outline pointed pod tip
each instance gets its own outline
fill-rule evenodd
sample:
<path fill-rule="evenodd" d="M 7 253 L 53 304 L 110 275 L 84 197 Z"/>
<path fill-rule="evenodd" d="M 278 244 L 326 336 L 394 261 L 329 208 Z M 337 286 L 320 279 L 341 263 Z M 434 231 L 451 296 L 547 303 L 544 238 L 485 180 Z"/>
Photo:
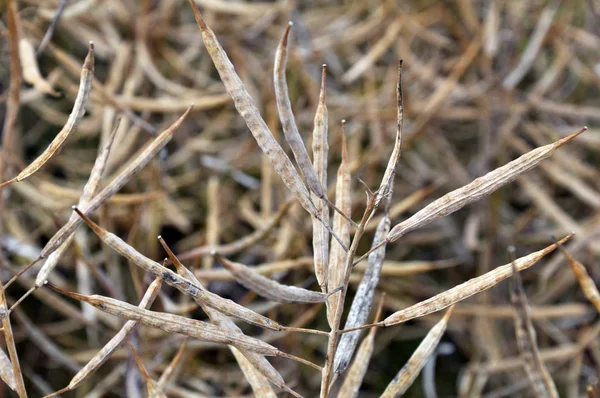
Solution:
<path fill-rule="evenodd" d="M 89 50 L 92 51 L 93 51 L 95 47 L 94 46 L 94 42 L 95 41 L 91 40 L 89 42 Z"/>
<path fill-rule="evenodd" d="M 209 29 L 204 20 L 194 0 L 189 0 L 190 5 L 194 14 L 196 21 L 201 30 L 206 31 L 210 30 Z"/>
<path fill-rule="evenodd" d="M 588 127 L 584 127 L 579 130 L 559 140 L 554 143 L 554 147 L 555 149 L 559 148 L 567 143 L 579 135 L 586 131 L 587 131 Z"/>

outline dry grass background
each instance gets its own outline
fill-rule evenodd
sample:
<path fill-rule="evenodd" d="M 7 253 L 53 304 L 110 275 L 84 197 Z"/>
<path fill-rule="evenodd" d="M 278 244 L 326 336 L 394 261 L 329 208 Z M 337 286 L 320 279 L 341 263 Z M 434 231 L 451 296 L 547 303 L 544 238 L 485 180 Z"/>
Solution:
<path fill-rule="evenodd" d="M 23 180 L 2 187 L 0 209 L 1 279 L 7 288 L 0 304 L 4 345 L 0 354 L 0 377 L 21 395 L 42 396 L 67 386 L 75 374 L 126 324 L 107 363 L 62 396 L 265 396 L 292 396 L 269 382 L 256 369 L 270 369 L 262 355 L 266 353 L 288 388 L 303 396 L 352 396 L 379 396 L 406 363 L 410 363 L 396 380 L 413 397 L 595 396 L 600 360 L 597 288 L 600 223 L 599 134 L 594 125 L 600 116 L 600 4 L 595 0 L 563 1 L 472 0 L 438 1 L 295 1 L 258 2 L 195 0 L 205 22 L 213 30 L 266 123 L 247 113 L 254 134 L 271 133 L 293 160 L 281 126 L 273 78 L 276 49 L 289 21 L 293 22 L 288 45 L 287 86 L 296 126 L 312 160 L 315 116 L 320 97 L 322 63 L 326 65 L 326 104 L 328 111 L 327 197 L 360 225 L 352 225 L 318 197 L 324 158 L 315 159 L 317 182 L 311 181 L 310 164 L 296 152 L 309 188 L 294 174 L 272 138 L 266 140 L 271 158 L 301 201 L 294 198 L 234 107 L 209 55 L 219 55 L 213 44 L 206 45 L 187 1 L 0 0 L 0 80 L 3 124 L 0 174 L 5 182 L 20 173 Z M 380 281 L 370 272 L 357 325 L 375 320 L 386 326 L 361 335 L 358 359 L 327 388 L 333 353 L 367 262 L 350 265 L 370 248 L 379 222 L 384 245 Z M 95 228 L 106 244 L 83 224 L 52 260 L 57 266 L 49 273 L 48 241 L 61 244 L 68 235 L 54 235 L 67 223 L 83 223 L 70 207 L 75 204 L 105 230 Z M 327 219 L 356 259 L 333 240 L 315 260 L 330 262 L 330 285 L 315 277 L 313 239 L 317 249 L 330 239 L 326 228 L 302 206 Z M 403 106 L 402 151 L 394 176 L 387 164 L 397 140 L 397 60 L 402 59 Z M 109 297 L 92 299 L 99 310 L 65 297 L 43 285 L 47 278 L 55 289 Z M 433 201 L 538 147 L 545 147 L 438 202 Z M 79 75 L 92 40 L 94 78 Z M 142 167 L 130 166 L 145 143 L 155 140 Z M 527 269 L 511 283 L 499 283 L 514 274 L 507 246 L 516 247 L 515 271 Z M 554 143 L 587 125 L 591 128 L 561 148 Z M 69 116 L 77 98 L 87 111 L 79 123 Z M 343 289 L 329 298 L 328 311 L 320 294 L 340 285 Z M 576 233 L 564 246 L 566 259 L 552 241 Z M 289 358 L 289 354 L 326 368 L 323 372 Z M 173 251 L 164 265 L 179 272 L 167 273 L 160 265 L 167 254 L 161 243 Z M 313 301 L 283 305 L 267 298 Z M 284 328 L 307 328 L 327 332 L 328 336 Z M 382 202 L 372 219 L 366 223 L 375 202 Z M 21 274 L 41 253 L 45 259 Z M 3 383 L 0 395 L 16 395 Z M 26 169 L 48 147 L 41 161 Z M 175 123 L 192 103 L 196 107 Z M 189 320 L 211 320 L 214 326 Z M 223 259 L 210 255 L 215 247 Z"/>

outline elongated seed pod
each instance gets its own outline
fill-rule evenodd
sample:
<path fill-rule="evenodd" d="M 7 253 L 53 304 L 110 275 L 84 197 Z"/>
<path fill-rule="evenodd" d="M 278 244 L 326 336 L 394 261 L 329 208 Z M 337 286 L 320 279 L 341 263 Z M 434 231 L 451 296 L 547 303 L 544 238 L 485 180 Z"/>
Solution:
<path fill-rule="evenodd" d="M 274 82 L 276 101 L 281 123 L 285 138 L 292 150 L 295 159 L 298 164 L 300 171 L 303 175 L 310 190 L 320 198 L 324 198 L 324 191 L 311 161 L 301 136 L 298 130 L 293 113 L 288 90 L 286 76 L 286 69 L 288 53 L 288 45 L 289 33 L 294 23 L 290 22 L 286 28 L 278 46 L 274 63 Z"/>
<path fill-rule="evenodd" d="M 90 200 L 87 205 L 79 209 L 85 214 L 90 214 L 94 212 L 108 200 L 113 195 L 118 191 L 152 159 L 171 139 L 173 135 L 190 113 L 194 106 L 190 106 L 183 115 L 170 126 L 162 132 L 133 159 L 107 186 Z M 40 258 L 45 258 L 58 248 L 81 224 L 84 221 L 79 218 L 65 224 L 50 240 L 44 247 L 40 254 Z"/>
<path fill-rule="evenodd" d="M 271 356 L 279 355 L 278 349 L 258 339 L 239 334 L 232 334 L 218 327 L 205 322 L 172 314 L 152 311 L 140 308 L 116 299 L 99 295 L 86 296 L 64 290 L 47 283 L 46 285 L 54 290 L 73 298 L 88 303 L 104 312 L 127 319 L 140 322 L 148 326 L 159 329 L 169 333 L 176 333 L 186 335 L 203 341 L 234 346 Z"/>
<path fill-rule="evenodd" d="M 356 398 L 358 394 L 361 385 L 365 375 L 374 350 L 374 341 L 377 328 L 373 328 L 369 332 L 367 336 L 363 339 L 342 386 L 338 394 L 339 397 Z M 383 308 L 385 293 L 381 297 L 377 312 L 374 318 L 376 322 L 379 321 Z"/>
<path fill-rule="evenodd" d="M 109 359 L 111 355 L 128 337 L 132 333 L 142 324 L 138 321 L 131 320 L 126 322 L 116 335 L 96 353 L 92 358 L 71 380 L 66 388 L 62 389 L 59 393 L 73 390 L 82 383 L 85 379 L 93 374 Z M 139 304 L 139 308 L 148 309 L 152 304 L 158 295 L 163 281 L 158 277 L 149 286 Z"/>
<path fill-rule="evenodd" d="M 78 205 L 80 208 L 85 207 L 96 193 L 110 153 L 119 124 L 117 123 L 104 146 L 99 152 L 94 163 L 93 167 L 87 182 L 84 187 Z M 35 287 L 38 288 L 47 280 L 49 275 L 53 270 L 64 253 L 68 248 L 75 235 L 71 234 L 58 248 L 58 249 L 50 254 L 42 267 L 36 276 Z M 76 223 L 80 218 L 76 212 L 72 212 L 69 222 Z"/>
<path fill-rule="evenodd" d="M 386 168 L 379 188 L 376 194 L 375 208 L 377 208 L 383 198 L 387 195 L 394 178 L 397 164 L 401 154 L 403 126 L 403 103 L 402 80 L 402 66 L 403 62 L 401 59 L 398 64 L 397 91 L 397 127 L 394 147 Z"/>
<path fill-rule="evenodd" d="M 387 387 L 381 397 L 384 398 L 393 398 L 403 395 L 412 384 L 439 343 L 446 329 L 448 321 L 454 307 L 451 307 L 444 316 L 429 332 L 417 348 L 409 360 Z"/>
<path fill-rule="evenodd" d="M 16 381 L 13 370 L 10 360 L 4 351 L 0 348 L 0 377 L 8 386 L 8 387 L 14 391 L 16 390 Z"/>
<path fill-rule="evenodd" d="M 349 215 L 351 212 L 351 181 L 348 160 L 346 140 L 346 121 L 342 120 L 342 157 L 340 165 L 338 169 L 336 189 L 336 206 L 341 209 L 344 213 Z M 337 241 L 332 240 L 330 253 L 328 275 L 328 292 L 342 285 L 344 281 L 346 258 L 346 252 Z M 333 217 L 333 225 L 334 231 L 342 240 L 345 245 L 349 245 L 350 239 L 351 223 L 336 212 Z M 337 308 L 337 303 L 342 292 L 339 292 L 332 295 L 328 298 L 328 319 L 331 326 L 335 316 L 334 309 Z"/>
<path fill-rule="evenodd" d="M 29 165 L 24 169 L 13 179 L 1 184 L 0 187 L 13 182 L 21 181 L 30 176 L 38 170 L 63 147 L 67 140 L 76 130 L 79 123 L 85 112 L 85 108 L 90 91 L 94 72 L 94 45 L 90 41 L 89 49 L 82 68 L 81 73 L 79 90 L 72 110 L 65 125 L 45 150 Z"/>
<path fill-rule="evenodd" d="M 34 47 L 30 39 L 24 38 L 19 39 L 19 53 L 22 69 L 23 80 L 28 83 L 34 86 L 40 93 L 47 94 L 57 97 L 59 94 L 54 90 L 52 86 L 41 74 L 37 61 Z"/>
<path fill-rule="evenodd" d="M 588 129 L 584 128 L 554 143 L 537 148 L 471 182 L 471 183 L 449 193 L 425 207 L 407 220 L 393 227 L 388 236 L 387 241 L 395 241 L 408 232 L 421 227 L 437 219 L 451 214 L 465 206 L 478 200 L 512 181 L 518 176 L 537 166 L 542 161 L 548 158 L 559 148 L 578 135 Z"/>
<path fill-rule="evenodd" d="M 260 395 L 264 393 L 269 397 L 268 391 L 272 391 L 268 385 L 264 386 L 264 378 L 269 380 L 278 387 L 286 389 L 285 381 L 279 373 L 264 356 L 247 350 L 238 350 L 234 347 L 230 346 L 232 352 L 256 395 Z M 209 317 L 214 324 L 232 333 L 238 333 L 243 334 L 242 330 L 230 319 L 225 315 L 205 304 L 201 302 L 200 305 L 203 310 Z M 178 274 L 183 277 L 199 286 L 203 287 L 200 281 L 196 278 L 194 274 L 184 266 L 171 250 L 164 240 L 159 235 L 158 239 L 167 253 L 171 261 L 175 266 Z M 246 361 L 255 368 L 254 370 L 248 367 Z M 259 372 L 258 376 L 254 373 Z M 291 392 L 295 395 L 295 392 Z"/>
<path fill-rule="evenodd" d="M 160 277 L 168 284 L 197 300 L 221 312 L 244 320 L 255 325 L 275 330 L 281 330 L 284 328 L 276 322 L 238 304 L 231 300 L 225 299 L 217 295 L 206 290 L 201 286 L 196 285 L 167 268 L 143 255 L 136 250 L 117 236 L 107 231 L 96 224 L 92 221 L 79 210 L 75 208 L 75 210 L 97 235 L 106 244 L 121 255 L 144 270 L 150 273 L 156 277 Z"/>
<path fill-rule="evenodd" d="M 368 260 L 368 264 L 362 279 L 358 287 L 348 314 L 344 329 L 352 328 L 364 324 L 367 320 L 368 316 L 370 312 L 375 291 L 378 284 L 385 253 L 386 246 L 383 246 L 370 254 Z M 340 374 L 344 372 L 349 364 L 359 340 L 362 331 L 358 330 L 341 336 L 336 353 L 334 363 L 334 372 Z M 389 231 L 391 223 L 387 215 L 379 223 L 372 245 L 376 245 L 383 240 Z"/>
<path fill-rule="evenodd" d="M 267 299 L 284 303 L 318 303 L 323 302 L 328 298 L 326 294 L 294 286 L 285 285 L 257 273 L 247 266 L 243 264 L 231 261 L 223 257 L 215 251 L 214 255 L 223 266 L 230 271 L 237 281 L 248 289 Z"/>
<path fill-rule="evenodd" d="M 328 155 L 329 146 L 328 141 L 328 112 L 325 99 L 326 66 L 322 65 L 322 71 L 321 84 L 319 100 L 314 120 L 314 124 L 312 144 L 314 165 L 321 187 L 327 188 L 327 177 Z M 322 292 L 327 293 L 327 286 L 329 259 L 329 232 L 325 226 L 316 218 L 312 216 L 314 264 L 316 278 L 321 288 Z M 321 199 L 313 192 L 312 198 L 317 207 L 317 211 L 323 220 L 329 220 L 329 207 L 325 200 Z"/>

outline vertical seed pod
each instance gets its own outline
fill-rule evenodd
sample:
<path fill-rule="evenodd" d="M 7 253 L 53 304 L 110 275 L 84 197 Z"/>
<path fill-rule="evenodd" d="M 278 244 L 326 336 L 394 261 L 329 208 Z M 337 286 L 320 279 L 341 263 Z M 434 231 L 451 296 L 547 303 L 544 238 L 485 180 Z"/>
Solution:
<path fill-rule="evenodd" d="M 361 385 L 365 375 L 374 350 L 374 341 L 377 328 L 372 328 L 361 343 L 356 356 L 345 380 L 338 394 L 339 397 L 344 397 L 353 398 L 357 397 Z M 381 298 L 375 317 L 375 322 L 379 321 L 383 308 L 385 293 Z M 338 355 L 336 353 L 336 361 Z"/>
<path fill-rule="evenodd" d="M 269 159 L 274 168 L 285 184 L 299 201 L 307 212 L 318 219 L 332 232 L 329 223 L 320 217 L 312 200 L 309 191 L 289 158 L 276 140 L 254 104 L 245 86 L 237 74 L 233 65 L 218 41 L 214 33 L 206 24 L 193 0 L 189 0 L 197 23 L 201 30 L 206 49 L 212 59 L 214 64 L 227 91 L 232 98 L 238 113 L 242 116 L 260 148 Z M 332 234 L 337 238 L 338 234 Z"/>
<path fill-rule="evenodd" d="M 451 306 L 442 319 L 432 328 L 417 348 L 409 360 L 387 387 L 381 397 L 384 398 L 393 398 L 403 395 L 412 384 L 439 343 L 446 329 L 448 321 L 455 306 Z"/>
<path fill-rule="evenodd" d="M 342 159 L 337 173 L 336 194 L 336 206 L 347 215 L 351 215 L 351 199 L 350 174 L 347 155 L 346 134 L 346 121 L 342 120 Z M 336 241 L 332 240 L 329 260 L 328 281 L 328 291 L 338 288 L 344 282 L 346 253 L 340 244 Z M 340 238 L 345 245 L 349 245 L 350 239 L 351 223 L 336 212 L 333 218 L 333 227 L 334 231 Z M 335 316 L 334 312 L 338 301 L 342 292 L 338 292 L 330 296 L 328 300 L 328 319 L 331 326 Z"/>
<path fill-rule="evenodd" d="M 324 64 L 322 70 L 322 76 L 319 100 L 314 120 L 314 124 L 312 144 L 314 165 L 320 184 L 325 190 L 327 186 L 327 177 L 328 155 L 329 148 L 328 139 L 328 112 L 325 99 L 326 67 Z M 313 246 L 315 274 L 323 292 L 327 293 L 327 286 L 329 259 L 329 233 L 326 227 L 317 219 L 313 216 L 312 220 L 313 230 Z M 317 195 L 313 193 L 312 198 L 317 207 L 317 211 L 323 220 L 329 220 L 329 206 L 323 199 L 319 199 Z"/>
<path fill-rule="evenodd" d="M 8 386 L 8 387 L 14 391 L 16 390 L 16 381 L 13 370 L 10 360 L 3 350 L 0 348 L 0 377 Z"/>
<path fill-rule="evenodd" d="M 284 135 L 292 150 L 295 159 L 298 164 L 300 171 L 303 175 L 310 190 L 320 198 L 324 197 L 324 193 L 322 185 L 312 164 L 305 146 L 297 127 L 293 113 L 288 90 L 286 76 L 286 69 L 288 54 L 288 45 L 289 33 L 294 23 L 290 22 L 286 28 L 276 51 L 276 55 L 274 63 L 274 83 L 277 106 Z"/>
<path fill-rule="evenodd" d="M 375 291 L 378 284 L 382 266 L 385 255 L 386 246 L 384 245 L 369 255 L 368 264 L 362 279 L 358 287 L 348 315 L 344 329 L 352 328 L 363 324 L 366 322 L 371 309 L 372 302 Z M 342 335 L 336 353 L 334 363 L 334 372 L 338 374 L 343 373 L 349 364 L 361 334 L 359 330 Z M 385 237 L 389 231 L 391 223 L 387 212 L 378 225 L 373 242 L 373 246 L 379 244 Z"/>
<path fill-rule="evenodd" d="M 394 147 L 379 188 L 376 195 L 375 208 L 377 208 L 382 200 L 389 192 L 393 183 L 393 179 L 395 175 L 395 170 L 401 154 L 403 126 L 403 103 L 402 80 L 402 66 L 403 62 L 401 59 L 398 64 L 397 91 L 397 127 Z"/>
<path fill-rule="evenodd" d="M 531 386 L 536 396 L 538 397 L 559 398 L 557 389 L 544 363 L 540 357 L 536 334 L 531 318 L 529 307 L 519 272 L 515 263 L 514 247 L 508 248 L 512 258 L 512 288 L 510 294 L 510 299 L 516 311 L 515 318 L 515 331 L 518 349 L 521 356 L 524 362 L 524 367 Z"/>

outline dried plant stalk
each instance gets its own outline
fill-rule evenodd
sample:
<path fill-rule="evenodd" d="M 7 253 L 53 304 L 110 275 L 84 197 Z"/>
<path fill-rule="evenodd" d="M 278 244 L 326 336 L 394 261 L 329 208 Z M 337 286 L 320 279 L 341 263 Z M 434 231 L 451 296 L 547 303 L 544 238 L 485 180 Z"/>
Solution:
<path fill-rule="evenodd" d="M 537 397 L 547 397 L 558 398 L 559 396 L 557 389 L 544 363 L 540 357 L 536 334 L 529 312 L 529 308 L 525 292 L 523 287 L 521 278 L 514 261 L 511 263 L 512 269 L 512 287 L 510 295 L 511 302 L 516 310 L 515 319 L 515 330 L 517 342 L 520 354 L 524 361 L 525 369 L 532 388 Z M 514 259 L 514 246 L 511 250 L 511 257 Z"/>
<path fill-rule="evenodd" d="M 570 265 L 585 296 L 594 306 L 600 314 L 600 293 L 594 281 L 587 271 L 585 266 L 573 257 L 562 244 L 559 243 L 559 248 Z"/>
<path fill-rule="evenodd" d="M 433 313 L 448 307 L 476 294 L 491 288 L 512 275 L 512 264 L 506 264 L 495 269 L 487 273 L 456 286 L 426 300 L 420 302 L 403 310 L 398 311 L 387 317 L 384 321 L 371 325 L 343 330 L 343 332 L 348 332 L 366 327 L 379 326 L 389 326 L 401 323 Z M 556 249 L 556 243 L 541 250 L 520 258 L 514 262 L 516 267 L 519 272 L 524 270 L 530 267 L 536 263 L 543 257 Z M 571 233 L 557 243 L 563 243 L 569 240 L 575 234 Z"/>
<path fill-rule="evenodd" d="M 190 113 L 194 106 L 190 106 L 183 115 L 159 135 L 136 156 L 104 189 L 90 200 L 86 206 L 80 209 L 85 214 L 90 214 L 94 212 L 112 196 L 118 191 L 152 159 L 171 139 L 173 135 Z M 45 258 L 58 248 L 83 222 L 80 218 L 65 224 L 50 240 L 44 247 L 40 254 L 40 258 Z"/>
<path fill-rule="evenodd" d="M 243 264 L 231 261 L 221 256 L 219 253 L 215 252 L 214 255 L 219 262 L 234 276 L 237 281 L 248 289 L 267 299 L 278 302 L 287 303 L 317 303 L 324 302 L 328 295 L 321 292 L 317 292 L 294 286 L 284 285 L 274 280 L 261 275 L 249 267 Z"/>
<path fill-rule="evenodd" d="M 254 394 L 257 398 L 276 398 L 277 396 L 272 390 L 266 377 L 257 371 L 252 364 L 241 351 L 234 347 L 230 347 L 231 350 L 246 379 L 251 387 Z"/>
<path fill-rule="evenodd" d="M 87 364 L 78 371 L 76 375 L 72 378 L 67 387 L 64 388 L 51 395 L 52 396 L 61 394 L 67 391 L 71 391 L 77 387 L 98 370 L 110 357 L 114 351 L 120 347 L 123 343 L 141 324 L 139 321 L 131 320 L 126 322 L 113 338 L 100 349 Z M 149 309 L 158 295 L 162 284 L 162 279 L 156 278 L 149 286 L 139 304 L 139 308 L 144 309 Z"/>
<path fill-rule="evenodd" d="M 85 108 L 91 88 L 91 84 L 94 72 L 94 46 L 91 41 L 89 45 L 89 50 L 84 62 L 81 72 L 79 91 L 77 95 L 73 109 L 65 125 L 42 154 L 37 157 L 33 162 L 19 173 L 16 177 L 1 184 L 0 187 L 16 182 L 22 181 L 37 171 L 64 146 L 67 140 L 76 130 L 79 123 L 85 112 Z"/>
<path fill-rule="evenodd" d="M 51 84 L 41 75 L 37 61 L 34 47 L 30 40 L 26 38 L 21 38 L 19 42 L 19 52 L 22 70 L 23 80 L 28 83 L 34 86 L 34 88 L 41 93 L 50 95 L 55 97 L 59 95 L 53 88 Z"/>
<path fill-rule="evenodd" d="M 392 398 L 403 395 L 412 384 L 437 346 L 446 329 L 448 321 L 452 313 L 454 307 L 452 305 L 441 320 L 432 328 L 413 354 L 409 360 L 390 383 L 384 392 L 381 396 L 383 398 Z"/>
<path fill-rule="evenodd" d="M 326 104 L 326 65 L 322 66 L 321 84 L 319 100 L 314 120 L 314 125 L 312 143 L 314 166 L 317 175 L 321 186 L 327 187 L 327 177 L 328 155 L 329 148 L 328 139 L 328 112 Z M 327 285 L 329 261 L 329 233 L 326 227 L 316 218 L 312 216 L 314 264 L 316 278 L 323 292 L 327 293 Z M 313 193 L 312 198 L 317 207 L 317 211 L 323 220 L 329 220 L 329 208 L 326 202 Z"/>
<path fill-rule="evenodd" d="M 189 0 L 197 23 L 202 32 L 202 37 L 208 53 L 209 53 L 227 91 L 233 99 L 235 107 L 246 123 L 261 149 L 268 158 L 274 168 L 285 184 L 299 201 L 305 210 L 320 221 L 332 232 L 328 221 L 321 218 L 311 197 L 309 192 L 292 163 L 272 134 L 253 102 L 243 83 L 237 74 L 233 65 L 218 41 L 213 31 L 208 27 L 193 0 Z"/>
<path fill-rule="evenodd" d="M 338 169 L 336 189 L 336 206 L 342 210 L 345 214 L 351 214 L 351 182 L 346 141 L 346 123 L 344 119 L 342 122 L 342 157 L 340 165 Z M 328 277 L 328 292 L 336 288 L 343 285 L 345 272 L 346 250 L 336 241 L 332 240 L 329 262 Z M 342 240 L 343 244 L 348 245 L 350 241 L 350 235 L 351 223 L 344 218 L 339 213 L 335 213 L 333 219 L 333 227 L 335 232 Z M 328 310 L 327 314 L 330 325 L 333 325 L 333 321 L 335 317 L 335 309 L 342 293 L 342 292 L 334 294 L 328 298 Z"/>
<path fill-rule="evenodd" d="M 338 394 L 339 397 L 344 397 L 353 398 L 357 397 L 361 385 L 365 375 L 374 350 L 374 341 L 377 328 L 373 328 L 363 340 L 358 350 L 355 358 L 342 385 Z M 378 322 L 382 313 L 385 293 L 381 298 L 375 317 L 375 322 Z M 341 339 L 338 351 L 343 341 Z M 336 352 L 336 363 L 338 356 Z"/>
<path fill-rule="evenodd" d="M 173 359 L 165 369 L 161 375 L 158 381 L 158 385 L 163 389 L 171 379 L 181 362 L 184 356 L 185 350 L 186 352 L 187 344 L 189 339 L 186 337 L 180 347 Z"/>
<path fill-rule="evenodd" d="M 372 302 L 376 288 L 378 284 L 385 254 L 385 245 L 376 250 L 369 255 L 368 264 L 362 279 L 358 287 L 345 323 L 345 329 L 352 328 L 363 324 L 366 322 L 371 309 Z M 340 374 L 344 372 L 349 364 L 359 340 L 362 331 L 357 331 L 345 334 L 341 338 L 337 348 L 334 363 L 334 372 Z M 384 239 L 390 229 L 391 222 L 387 215 L 379 222 L 373 242 L 374 246 Z"/>

